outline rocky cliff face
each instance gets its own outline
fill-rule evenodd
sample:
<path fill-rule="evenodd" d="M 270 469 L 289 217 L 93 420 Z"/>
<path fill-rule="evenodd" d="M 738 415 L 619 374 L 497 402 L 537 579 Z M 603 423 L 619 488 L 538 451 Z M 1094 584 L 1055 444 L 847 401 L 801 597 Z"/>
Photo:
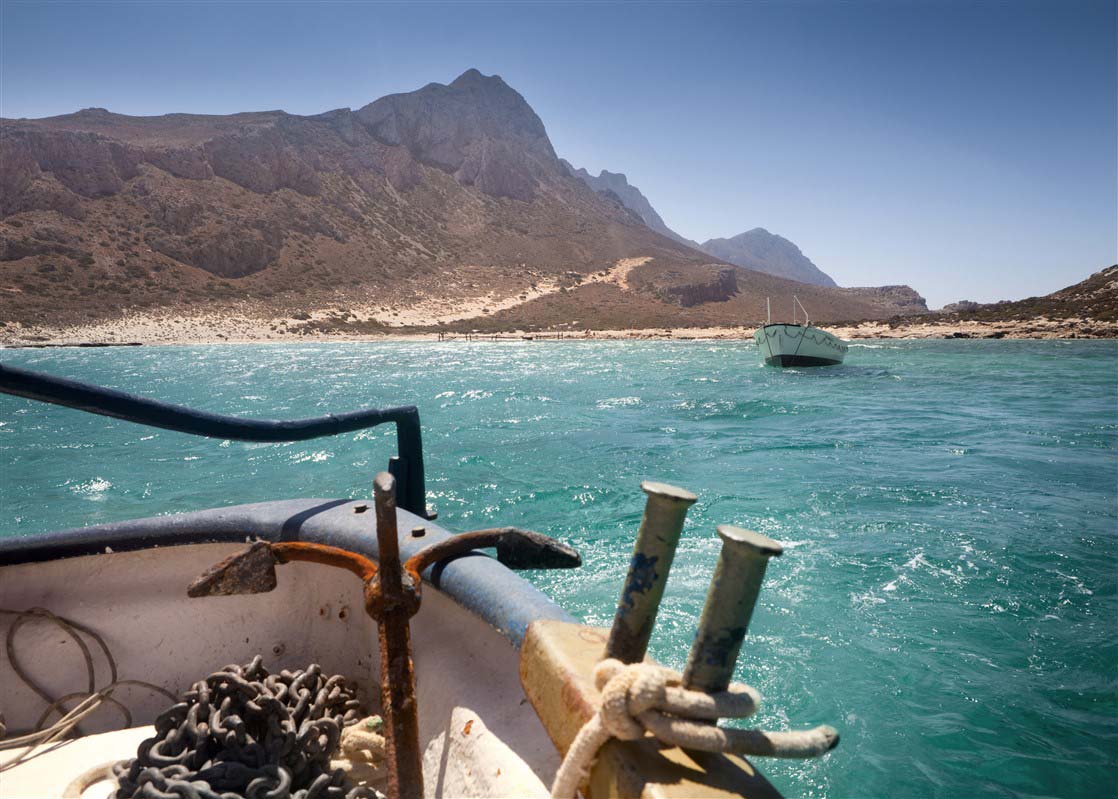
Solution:
<path fill-rule="evenodd" d="M 968 312 L 976 310 L 981 307 L 979 302 L 965 300 L 947 304 L 942 307 L 938 312 L 945 313 L 949 313 Z"/>
<path fill-rule="evenodd" d="M 687 262 L 702 262 L 656 237 L 628 213 L 570 177 L 555 155 L 542 122 L 522 97 L 499 78 L 470 70 L 448 85 L 432 84 L 412 93 L 385 97 L 355 112 L 345 109 L 304 117 L 273 111 L 222 116 L 180 115 L 137 119 L 95 108 L 45 120 L 0 120 L 0 261 L 5 317 L 34 319 L 181 305 L 197 308 L 241 300 L 257 304 L 316 305 L 344 294 L 348 301 L 371 302 L 477 289 L 476 276 L 461 278 L 461 272 L 486 267 L 495 287 L 527 286 L 555 272 L 599 269 L 622 257 L 658 253 Z"/>
<path fill-rule="evenodd" d="M 422 180 L 422 165 L 453 175 L 461 186 L 475 186 L 487 196 L 531 200 L 538 185 L 558 181 L 564 174 L 540 120 L 520 95 L 499 79 L 470 70 L 448 86 L 433 83 L 415 92 L 384 97 L 353 113 L 347 108 L 308 118 L 276 112 L 208 118 L 184 115 L 135 119 L 95 109 L 43 120 L 4 120 L 1 134 L 5 157 L 0 176 L 3 215 L 30 210 L 58 210 L 48 193 L 27 191 L 38 181 L 60 184 L 54 188 L 88 199 L 118 194 L 147 164 L 175 177 L 203 181 L 219 177 L 260 195 L 288 189 L 305 196 L 323 195 L 325 174 L 340 173 L 353 177 L 372 171 L 399 190 L 412 188 Z"/>
<path fill-rule="evenodd" d="M 521 96 L 496 76 L 487 77 L 472 68 L 447 86 L 431 84 L 415 92 L 386 96 L 356 111 L 355 118 L 377 141 L 392 147 L 404 147 L 414 161 L 451 173 L 462 185 L 474 185 L 489 196 L 531 200 L 538 184 L 556 178 L 558 161 L 542 122 Z"/>
<path fill-rule="evenodd" d="M 661 297 L 684 308 L 688 308 L 707 303 L 726 302 L 739 292 L 737 277 L 739 270 L 731 267 L 712 265 L 702 270 L 696 270 L 685 277 L 671 275 L 662 277 L 655 285 L 655 289 Z"/>
<path fill-rule="evenodd" d="M 833 279 L 822 271 L 804 255 L 796 245 L 781 236 L 773 234 L 763 228 L 756 228 L 728 239 L 721 238 L 709 240 L 698 246 L 703 252 L 745 268 L 764 272 L 809 284 L 832 287 L 837 285 Z"/>
<path fill-rule="evenodd" d="M 837 289 L 848 296 L 863 299 L 886 308 L 892 308 L 897 315 L 908 315 L 923 314 L 928 312 L 926 301 L 918 292 L 906 285 L 891 285 L 878 287 L 856 287 Z"/>
<path fill-rule="evenodd" d="M 669 228 L 640 190 L 628 182 L 626 175 L 602 170 L 598 176 L 593 176 L 584 168 L 575 168 L 563 159 L 562 164 L 576 177 L 597 192 L 612 194 L 627 208 L 632 211 L 651 229 L 689 247 L 697 247 L 696 243 L 681 236 Z"/>

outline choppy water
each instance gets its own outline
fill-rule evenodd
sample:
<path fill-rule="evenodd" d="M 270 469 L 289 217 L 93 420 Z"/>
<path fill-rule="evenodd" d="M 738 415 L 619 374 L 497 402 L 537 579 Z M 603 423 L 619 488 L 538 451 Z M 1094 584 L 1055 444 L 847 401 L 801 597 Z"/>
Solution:
<path fill-rule="evenodd" d="M 774 783 L 790 795 L 829 797 L 1114 796 L 1118 744 L 1118 346 L 1110 342 L 998 342 L 856 343 L 844 367 L 797 371 L 759 367 L 754 347 L 740 343 L 490 343 L 242 346 L 2 352 L 3 361 L 217 411 L 266 417 L 296 417 L 365 406 L 416 403 L 423 415 L 430 498 L 451 530 L 510 523 L 549 532 L 578 546 L 587 565 L 576 573 L 533 574 L 530 578 L 577 617 L 608 625 L 643 504 L 638 482 L 652 477 L 697 491 L 654 639 L 653 653 L 669 666 L 682 667 L 717 551 L 714 524 L 734 521 L 785 542 L 785 556 L 772 562 L 737 674 L 765 694 L 761 722 L 776 728 L 831 723 L 843 734 L 841 747 L 821 761 L 762 763 Z M 261 445 L 199 440 L 0 397 L 0 530 L 14 535 L 151 514 L 291 496 L 364 496 L 393 449 L 391 429 L 305 443 Z"/>

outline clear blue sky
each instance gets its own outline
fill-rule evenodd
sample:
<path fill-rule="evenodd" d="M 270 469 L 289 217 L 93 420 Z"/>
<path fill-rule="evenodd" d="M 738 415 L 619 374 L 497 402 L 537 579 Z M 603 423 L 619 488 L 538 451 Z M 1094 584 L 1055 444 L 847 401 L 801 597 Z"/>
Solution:
<path fill-rule="evenodd" d="M 362 105 L 384 94 L 451 80 L 470 66 L 499 75 L 522 93 L 543 119 L 558 153 L 579 167 L 625 172 L 677 232 L 701 240 L 762 226 L 789 238 L 842 285 L 908 283 L 926 295 L 933 307 L 960 298 L 991 300 L 1047 293 L 1118 260 L 1118 12 L 1111 2 L 817 2 L 709 4 L 537 3 L 29 3 L 0 0 L 0 115 L 35 118 L 97 105 L 125 114 L 214 113 L 280 108 L 298 114 Z"/>

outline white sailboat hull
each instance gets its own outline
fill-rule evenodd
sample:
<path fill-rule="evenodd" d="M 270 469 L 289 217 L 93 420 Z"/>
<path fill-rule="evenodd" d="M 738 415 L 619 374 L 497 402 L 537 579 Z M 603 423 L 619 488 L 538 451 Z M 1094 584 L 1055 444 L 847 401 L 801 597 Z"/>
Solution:
<path fill-rule="evenodd" d="M 768 324 L 753 333 L 760 353 L 766 364 L 783 367 L 836 365 L 842 363 L 849 346 L 832 334 L 814 327 L 795 324 Z"/>

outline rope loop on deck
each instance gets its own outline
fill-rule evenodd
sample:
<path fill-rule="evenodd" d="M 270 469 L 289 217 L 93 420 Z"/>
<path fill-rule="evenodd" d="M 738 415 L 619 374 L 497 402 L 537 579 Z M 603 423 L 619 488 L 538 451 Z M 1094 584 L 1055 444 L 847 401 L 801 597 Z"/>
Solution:
<path fill-rule="evenodd" d="M 601 748 L 609 739 L 636 740 L 650 734 L 664 743 L 691 750 L 788 758 L 817 757 L 834 748 L 839 739 L 838 732 L 825 724 L 806 731 L 776 732 L 718 727 L 713 722 L 720 718 L 744 718 L 756 713 L 761 697 L 751 686 L 735 683 L 723 692 L 707 693 L 683 688 L 681 674 L 651 663 L 626 664 L 608 658 L 597 665 L 594 674 L 596 686 L 602 695 L 598 711 L 582 728 L 573 741 L 557 773 L 551 789 L 551 799 L 573 799 L 587 778 Z"/>

